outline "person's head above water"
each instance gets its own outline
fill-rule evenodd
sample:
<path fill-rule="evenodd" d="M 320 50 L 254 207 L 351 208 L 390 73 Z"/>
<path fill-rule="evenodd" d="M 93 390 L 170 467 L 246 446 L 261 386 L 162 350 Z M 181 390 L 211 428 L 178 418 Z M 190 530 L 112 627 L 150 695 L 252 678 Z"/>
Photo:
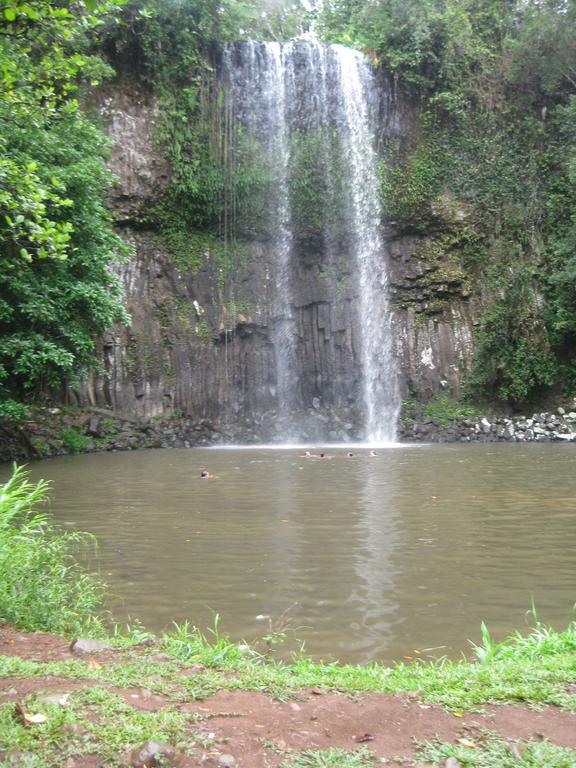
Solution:
<path fill-rule="evenodd" d="M 205 469 L 201 471 L 201 473 L 200 477 L 203 478 L 209 478 L 210 476 L 210 474 L 207 469 L 206 471 Z"/>

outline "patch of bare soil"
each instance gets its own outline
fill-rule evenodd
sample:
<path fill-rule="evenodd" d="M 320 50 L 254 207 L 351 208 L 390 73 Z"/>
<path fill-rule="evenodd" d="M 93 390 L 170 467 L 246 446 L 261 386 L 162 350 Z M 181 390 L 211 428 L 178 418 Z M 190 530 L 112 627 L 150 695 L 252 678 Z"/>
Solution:
<path fill-rule="evenodd" d="M 271 759 L 270 750 L 263 747 L 274 743 L 279 750 L 325 749 L 337 747 L 350 750 L 363 743 L 378 757 L 391 760 L 395 757 L 414 757 L 414 741 L 428 741 L 438 735 L 443 741 L 455 741 L 460 738 L 472 739 L 477 732 L 488 729 L 512 740 L 543 737 L 560 746 L 576 747 L 576 717 L 568 712 L 549 707 L 539 712 L 520 706 L 486 707 L 487 715 L 469 714 L 458 718 L 439 707 L 424 704 L 409 695 L 370 694 L 358 699 L 336 694 L 317 695 L 304 691 L 305 700 L 287 703 L 272 701 L 263 695 L 245 692 L 221 692 L 204 701 L 186 706 L 192 711 L 205 715 L 210 714 L 209 727 L 235 757 L 238 765 L 247 768 L 264 768 L 269 765 L 280 765 L 281 759 Z"/>
<path fill-rule="evenodd" d="M 305 689 L 297 701 L 279 702 L 257 693 L 237 691 L 229 692 L 222 691 L 206 699 L 178 705 L 184 711 L 196 713 L 203 719 L 198 728 L 210 744 L 195 758 L 183 758 L 177 764 L 182 768 L 219 766 L 227 763 L 235 768 L 270 768 L 280 766 L 291 751 L 320 750 L 335 747 L 351 750 L 364 745 L 379 758 L 385 758 L 389 766 L 407 764 L 393 760 L 415 758 L 415 741 L 423 742 L 437 736 L 444 740 L 473 739 L 485 729 L 495 732 L 510 740 L 545 739 L 560 746 L 576 748 L 576 715 L 550 706 L 539 711 L 517 705 L 484 707 L 484 714 L 470 713 L 457 717 L 441 708 L 424 703 L 414 694 L 389 695 L 372 693 L 361 697 Z M 0 637 L 0 654 L 47 662 L 68 660 L 78 656 L 71 651 L 69 641 L 41 633 L 26 634 L 3 628 Z M 70 680 L 54 677 L 35 678 L 0 678 L 0 702 L 18 702 L 32 692 L 53 693 L 71 692 L 94 685 L 92 681 Z M 126 702 L 141 710 L 158 710 L 175 704 L 145 689 L 111 689 L 123 696 Z M 96 754 L 67 761 L 65 768 L 106 768 Z M 100 665 L 120 660 L 124 654 L 107 649 L 94 656 Z"/>

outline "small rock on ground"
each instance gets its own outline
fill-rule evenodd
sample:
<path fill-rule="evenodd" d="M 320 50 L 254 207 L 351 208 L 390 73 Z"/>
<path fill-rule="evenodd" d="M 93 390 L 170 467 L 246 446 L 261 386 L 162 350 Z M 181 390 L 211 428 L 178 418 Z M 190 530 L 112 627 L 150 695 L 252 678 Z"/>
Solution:
<path fill-rule="evenodd" d="M 75 653 L 96 653 L 112 649 L 111 645 L 97 640 L 81 638 L 78 638 L 71 643 L 70 650 Z"/>
<path fill-rule="evenodd" d="M 158 742 L 150 741 L 140 747 L 132 751 L 129 762 L 130 768 L 156 768 L 160 766 L 175 768 L 181 764 L 181 756 L 170 746 Z"/>
<path fill-rule="evenodd" d="M 217 764 L 223 768 L 232 768 L 236 763 L 235 759 L 232 755 L 228 754 L 221 754 L 217 759 Z"/>

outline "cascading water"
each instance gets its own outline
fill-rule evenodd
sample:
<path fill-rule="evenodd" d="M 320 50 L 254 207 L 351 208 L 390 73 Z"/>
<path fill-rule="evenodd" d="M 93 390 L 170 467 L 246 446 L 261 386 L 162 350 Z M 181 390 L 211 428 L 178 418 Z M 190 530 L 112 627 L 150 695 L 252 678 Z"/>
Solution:
<path fill-rule="evenodd" d="M 374 147 L 374 137 L 370 127 L 369 104 L 367 96 L 370 92 L 372 74 L 358 52 L 337 45 L 335 49 L 339 69 L 345 129 L 344 134 L 352 180 L 349 204 L 351 208 L 354 256 L 358 267 L 360 282 L 360 321 L 366 436 L 370 442 L 394 442 L 396 434 L 396 425 L 400 407 L 399 389 L 393 351 L 390 308 L 388 302 L 386 265 L 384 259 L 384 245 L 380 230 L 381 213 L 376 172 L 377 159 Z"/>
<path fill-rule="evenodd" d="M 255 143 L 269 173 L 266 243 L 274 255 L 273 337 L 276 366 L 276 398 L 283 439 L 292 440 L 301 437 L 294 414 L 311 405 L 302 401 L 305 378 L 311 374 L 302 363 L 298 318 L 294 292 L 296 266 L 309 257 L 307 250 L 322 248 L 323 269 L 331 269 L 342 250 L 356 281 L 357 336 L 355 365 L 361 368 L 361 392 L 349 393 L 361 398 L 365 438 L 371 442 L 394 442 L 400 400 L 394 359 L 385 260 L 376 170 L 378 161 L 373 131 L 376 93 L 372 72 L 359 53 L 341 46 L 324 46 L 314 40 L 298 40 L 286 43 L 248 41 L 227 46 L 222 67 L 229 115 L 233 116 L 235 135 Z M 329 382 L 317 373 L 314 385 L 320 395 Z M 314 188 L 316 206 L 306 205 L 307 185 Z"/>
<path fill-rule="evenodd" d="M 290 44 L 284 46 L 274 43 L 247 42 L 226 47 L 224 58 L 224 72 L 233 119 L 241 130 L 246 132 L 250 140 L 255 140 L 264 153 L 268 171 L 273 180 L 272 199 L 268 201 L 271 209 L 270 240 L 274 254 L 275 266 L 274 278 L 276 289 L 274 308 L 274 348 L 276 364 L 276 395 L 283 439 L 287 441 L 297 439 L 290 421 L 290 414 L 297 406 L 297 374 L 296 349 L 297 343 L 295 321 L 291 299 L 291 268 L 292 234 L 288 186 L 289 136 L 286 118 L 288 92 L 292 79 L 285 65 Z"/>

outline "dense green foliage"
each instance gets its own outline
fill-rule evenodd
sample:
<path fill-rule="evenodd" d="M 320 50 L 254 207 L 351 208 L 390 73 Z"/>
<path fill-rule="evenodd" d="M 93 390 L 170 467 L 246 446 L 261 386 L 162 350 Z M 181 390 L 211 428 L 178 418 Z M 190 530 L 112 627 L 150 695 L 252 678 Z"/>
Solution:
<path fill-rule="evenodd" d="M 220 270 L 221 301 L 234 301 L 233 280 L 242 267 L 246 240 L 266 239 L 274 213 L 275 169 L 266 164 L 254 138 L 243 134 L 226 109 L 216 73 L 225 41 L 250 38 L 287 39 L 309 29 L 313 20 L 322 39 L 361 47 L 380 70 L 412 97 L 414 118 L 407 136 L 388 148 L 379 169 L 384 213 L 403 231 L 437 237 L 431 247 L 438 263 L 449 260 L 489 307 L 477 331 L 477 354 L 467 389 L 475 399 L 496 399 L 517 407 L 539 399 L 551 388 L 573 395 L 576 390 L 576 7 L 574 0 L 509 0 L 329 0 L 311 10 L 287 0 L 29 0 L 1 0 L 0 5 L 0 240 L 2 264 L 0 279 L 0 409 L 6 415 L 20 415 L 18 402 L 27 391 L 35 395 L 82 374 L 93 362 L 94 337 L 123 317 L 119 287 L 108 265 L 123 248 L 113 233 L 102 199 L 110 180 L 103 163 L 107 142 L 77 106 L 78 88 L 107 77 L 112 69 L 93 53 L 96 47 L 119 74 L 154 92 L 158 100 L 157 140 L 171 166 L 170 184 L 163 198 L 142 223 L 157 228 L 180 270 L 195 271 L 208 259 Z M 312 133 L 293 136 L 290 167 L 290 203 L 296 235 L 305 240 L 327 232 L 340 239 L 345 222 L 337 201 L 347 180 L 338 172 L 339 149 L 330 137 Z M 464 225 L 447 227 L 441 209 L 448 198 L 467 215 Z M 328 165 L 333 187 L 325 184 Z"/>
<path fill-rule="evenodd" d="M 574 394 L 574 361 L 576 302 L 575 162 L 576 158 L 576 4 L 570 0 L 556 0 L 500 3 L 495 0 L 382 0 L 376 3 L 334 0 L 323 5 L 318 25 L 326 39 L 360 46 L 412 94 L 422 127 L 401 147 L 393 148 L 381 169 L 383 201 L 387 214 L 408 231 L 428 232 L 441 225 L 433 209 L 438 195 L 446 189 L 467 207 L 473 219 L 473 235 L 461 259 L 492 304 L 478 330 L 476 359 L 469 383 L 470 394 L 520 406 L 543 395 L 552 384 L 564 385 L 565 394 Z"/>
<path fill-rule="evenodd" d="M 117 320 L 125 320 L 119 284 L 108 265 L 124 248 L 114 233 L 103 201 L 111 179 L 103 161 L 108 147 L 102 134 L 78 107 L 76 93 L 83 82 L 95 84 L 110 73 L 109 67 L 89 52 L 89 32 L 112 6 L 107 2 L 58 2 L 3 0 L 0 9 L 0 415 L 9 416 L 21 413 L 16 402 L 29 392 L 35 395 L 81 375 L 93 362 L 94 338 Z"/>
<path fill-rule="evenodd" d="M 421 418 L 431 419 L 438 424 L 444 427 L 449 426 L 453 420 L 468 419 L 474 419 L 479 417 L 479 411 L 471 405 L 461 402 L 449 394 L 437 394 L 423 406 L 415 397 L 403 401 L 402 418 L 406 426 L 410 427 L 416 419 Z"/>
<path fill-rule="evenodd" d="M 101 631 L 100 621 L 93 613 L 101 602 L 101 589 L 99 584 L 80 568 L 72 556 L 74 551 L 88 543 L 90 537 L 74 532 L 60 532 L 52 524 L 46 514 L 39 512 L 38 508 L 47 498 L 48 484 L 41 480 L 38 484 L 29 483 L 25 469 L 15 467 L 11 480 L 0 487 L 0 620 L 16 623 L 22 629 L 32 631 L 48 631 L 66 634 Z"/>
<path fill-rule="evenodd" d="M 575 244 L 576 104 L 576 10 L 572 1 L 498 3 L 494 0 L 383 0 L 374 3 L 331 0 L 311 12 L 283 3 L 165 0 L 132 0 L 103 43 L 114 65 L 126 69 L 128 60 L 135 63 L 136 75 L 159 95 L 161 105 L 158 138 L 174 170 L 170 188 L 152 216 L 180 268 L 195 271 L 208 256 L 220 267 L 225 293 L 226 276 L 237 274 L 243 239 L 266 238 L 273 206 L 274 168 L 264 166 L 257 145 L 228 121 L 215 73 L 224 42 L 245 37 L 281 40 L 307 28 L 316 16 L 316 30 L 325 40 L 359 46 L 414 99 L 420 127 L 388 151 L 379 169 L 385 214 L 405 231 L 438 235 L 436 251 L 466 273 L 491 306 L 477 332 L 477 354 L 467 390 L 475 399 L 495 399 L 518 406 L 540 398 L 551 386 L 564 384 L 565 394 L 573 394 L 576 368 L 571 356 L 576 340 Z M 337 204 L 341 189 L 326 187 L 327 164 L 336 187 L 347 182 L 338 174 L 338 151 L 329 138 L 312 133 L 293 136 L 290 166 L 290 204 L 296 236 L 307 240 L 327 231 L 340 238 L 345 221 Z M 468 212 L 465 226 L 444 231 L 438 201 L 449 195 Z"/>
<path fill-rule="evenodd" d="M 268 166 L 258 144 L 233 123 L 225 108 L 218 78 L 214 76 L 225 42 L 244 38 L 287 39 L 302 31 L 302 8 L 289 2 L 217 0 L 131 0 L 123 11 L 119 24 L 106 28 L 102 45 L 114 66 L 154 91 L 159 101 L 159 118 L 156 133 L 157 142 L 168 160 L 172 171 L 170 184 L 162 200 L 150 214 L 147 222 L 159 230 L 176 264 L 184 271 L 196 271 L 207 258 L 215 263 L 221 272 L 224 293 L 226 279 L 237 272 L 243 260 L 242 239 L 265 238 L 269 232 L 274 202 L 275 169 Z"/>

